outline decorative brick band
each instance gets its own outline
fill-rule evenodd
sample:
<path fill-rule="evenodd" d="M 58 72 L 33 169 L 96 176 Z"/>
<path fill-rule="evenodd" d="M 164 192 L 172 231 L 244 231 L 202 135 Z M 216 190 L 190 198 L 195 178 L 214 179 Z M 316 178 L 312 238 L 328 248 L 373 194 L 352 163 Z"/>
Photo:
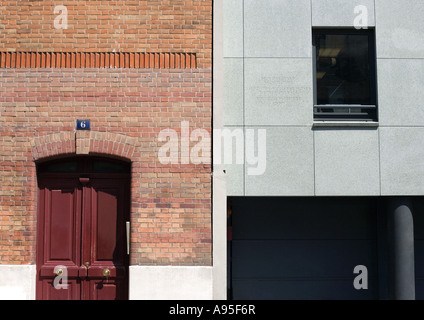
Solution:
<path fill-rule="evenodd" d="M 32 155 L 34 161 L 44 158 L 66 155 L 85 154 L 104 154 L 117 156 L 122 158 L 131 159 L 135 150 L 137 139 L 133 137 L 107 132 L 83 131 L 75 132 L 63 132 L 51 134 L 33 138 L 30 142 Z"/>
<path fill-rule="evenodd" d="M 197 67 L 196 57 L 196 53 L 141 53 L 121 52 L 119 53 L 97 52 L 0 52 L 0 68 L 147 68 L 184 69 Z"/>

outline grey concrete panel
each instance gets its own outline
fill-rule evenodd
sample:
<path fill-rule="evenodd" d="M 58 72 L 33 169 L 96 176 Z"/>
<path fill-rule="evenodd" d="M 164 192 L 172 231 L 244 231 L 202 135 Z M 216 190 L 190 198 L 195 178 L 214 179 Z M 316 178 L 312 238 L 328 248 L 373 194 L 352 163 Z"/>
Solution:
<path fill-rule="evenodd" d="M 424 195 L 424 166 L 423 162 L 424 156 L 424 128 L 420 127 L 380 127 L 380 134 L 381 180 L 381 195 Z"/>
<path fill-rule="evenodd" d="M 424 58 L 424 2 L 421 0 L 395 0 L 391 1 L 383 0 L 375 0 L 376 24 L 377 58 Z"/>
<path fill-rule="evenodd" d="M 225 58 L 224 63 L 224 125 L 243 125 L 244 119 L 244 108 L 243 77 L 243 58 Z"/>
<path fill-rule="evenodd" d="M 226 165 L 224 166 L 227 176 L 227 182 L 226 180 L 227 188 L 227 196 L 243 196 L 244 194 L 244 167 L 243 165 L 233 164 L 229 164 L 231 165 Z"/>
<path fill-rule="evenodd" d="M 311 125 L 313 121 L 313 84 L 312 63 L 311 59 L 245 59 L 245 125 Z"/>
<path fill-rule="evenodd" d="M 255 175 L 249 174 L 249 168 L 255 168 L 255 166 L 246 163 L 245 170 L 245 195 L 250 196 L 272 196 L 279 195 L 283 196 L 296 195 L 300 196 L 313 195 L 314 191 L 313 158 L 313 139 L 311 127 L 266 127 L 266 169 L 264 173 L 260 175 Z M 246 151 L 249 146 L 254 147 L 255 153 L 259 155 L 257 139 L 259 135 L 258 129 L 265 129 L 257 127 L 255 133 L 255 137 L 252 142 L 246 139 Z"/>
<path fill-rule="evenodd" d="M 379 59 L 377 63 L 378 73 L 377 71 L 378 78 L 379 108 L 379 121 L 382 126 L 424 126 L 424 107 L 423 109 L 424 99 L 423 91 L 424 85 L 424 72 L 416 72 L 419 70 L 424 70 L 424 60 L 418 59 Z"/>
<path fill-rule="evenodd" d="M 312 0 L 312 27 L 359 27 L 363 28 L 376 26 L 375 25 L 374 0 Z"/>
<path fill-rule="evenodd" d="M 221 156 L 219 160 L 226 172 L 226 178 L 227 196 L 239 196 L 244 195 L 244 142 L 245 139 L 244 134 L 244 128 L 241 126 L 225 126 L 222 131 L 216 130 L 214 132 L 214 142 L 217 147 L 220 140 L 221 148 Z M 213 157 L 217 157 L 217 152 L 215 152 Z M 231 157 L 228 157 L 228 152 L 231 152 Z M 216 163 L 216 158 L 213 159 Z M 230 140 L 226 139 L 228 136 Z"/>
<path fill-rule="evenodd" d="M 339 129 L 321 128 L 314 130 L 315 138 L 315 173 L 316 195 L 345 195 L 349 196 L 356 195 L 379 195 L 380 191 L 378 130 L 374 128 Z"/>
<path fill-rule="evenodd" d="M 245 0 L 244 5 L 244 35 L 245 57 L 312 57 L 311 29 L 311 13 L 310 0 Z"/>
<path fill-rule="evenodd" d="M 224 36 L 223 40 L 224 52 L 224 57 L 243 57 L 243 0 L 224 0 L 223 3 L 223 12 Z"/>

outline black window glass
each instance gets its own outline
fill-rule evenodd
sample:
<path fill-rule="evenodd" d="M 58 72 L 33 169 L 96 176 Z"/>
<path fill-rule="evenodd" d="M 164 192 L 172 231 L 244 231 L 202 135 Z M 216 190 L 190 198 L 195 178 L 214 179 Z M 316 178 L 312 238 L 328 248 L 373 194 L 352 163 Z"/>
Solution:
<path fill-rule="evenodd" d="M 125 162 L 121 162 L 110 160 L 105 160 L 93 158 L 85 157 L 81 157 L 74 160 L 69 160 L 55 161 L 46 163 L 42 163 L 37 165 L 37 171 L 40 173 L 130 173 L 130 164 Z"/>
<path fill-rule="evenodd" d="M 366 118 L 376 120 L 375 67 L 374 37 L 372 30 L 314 30 L 313 34 L 316 60 L 315 63 L 316 82 L 315 107 L 316 115 L 320 113 L 335 113 L 333 117 L 350 114 L 351 117 Z"/>
<path fill-rule="evenodd" d="M 99 161 L 94 161 L 93 164 L 93 172 L 98 173 L 123 173 L 128 171 L 127 166 L 116 163 L 111 162 Z"/>
<path fill-rule="evenodd" d="M 75 161 L 69 161 L 67 162 L 59 162 L 41 166 L 39 170 L 43 172 L 60 173 L 70 173 L 77 172 L 78 170 L 78 163 Z"/>
<path fill-rule="evenodd" d="M 360 104 L 367 105 L 372 104 L 371 97 L 370 64 L 369 58 L 368 35 L 329 35 L 321 34 L 317 36 L 317 56 L 317 100 L 318 104 Z"/>

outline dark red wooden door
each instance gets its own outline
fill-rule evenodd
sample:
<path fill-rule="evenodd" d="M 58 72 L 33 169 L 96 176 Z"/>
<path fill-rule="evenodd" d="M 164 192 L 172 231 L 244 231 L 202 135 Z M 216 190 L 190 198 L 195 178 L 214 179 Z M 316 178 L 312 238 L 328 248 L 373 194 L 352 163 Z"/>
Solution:
<path fill-rule="evenodd" d="M 129 258 L 127 249 L 126 224 L 128 220 L 129 198 L 129 178 L 127 174 L 104 173 L 42 173 L 38 175 L 39 190 L 37 252 L 37 299 L 107 300 L 128 299 L 128 270 Z"/>

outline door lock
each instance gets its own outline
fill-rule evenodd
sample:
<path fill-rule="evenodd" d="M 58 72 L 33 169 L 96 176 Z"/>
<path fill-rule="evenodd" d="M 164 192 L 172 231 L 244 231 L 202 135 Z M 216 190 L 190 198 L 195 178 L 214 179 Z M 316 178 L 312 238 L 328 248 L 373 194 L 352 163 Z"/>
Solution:
<path fill-rule="evenodd" d="M 104 269 L 102 273 L 103 273 L 103 276 L 108 277 L 110 276 L 110 271 L 107 267 L 106 269 Z"/>

